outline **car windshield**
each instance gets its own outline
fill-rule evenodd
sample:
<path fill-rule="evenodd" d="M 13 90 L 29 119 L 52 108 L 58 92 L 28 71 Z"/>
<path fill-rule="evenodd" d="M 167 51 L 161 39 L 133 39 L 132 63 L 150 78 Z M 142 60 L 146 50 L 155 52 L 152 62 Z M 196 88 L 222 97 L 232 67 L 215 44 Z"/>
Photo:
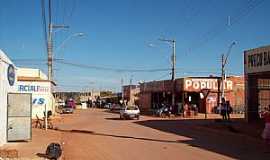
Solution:
<path fill-rule="evenodd" d="M 69 105 L 65 105 L 64 108 L 71 108 L 73 107 Z"/>
<path fill-rule="evenodd" d="M 127 106 L 126 110 L 138 110 L 138 107 L 136 106 Z"/>

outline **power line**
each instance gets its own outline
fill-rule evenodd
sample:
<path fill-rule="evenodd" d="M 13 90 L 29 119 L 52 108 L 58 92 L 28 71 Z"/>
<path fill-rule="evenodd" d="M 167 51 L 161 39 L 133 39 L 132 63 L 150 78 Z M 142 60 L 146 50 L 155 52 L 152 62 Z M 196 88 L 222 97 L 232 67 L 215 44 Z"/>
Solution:
<path fill-rule="evenodd" d="M 42 18 L 42 22 L 44 35 L 45 45 L 47 51 L 48 46 L 47 39 L 48 41 L 47 26 L 46 17 L 45 4 L 45 0 L 41 0 L 41 4 Z"/>
<path fill-rule="evenodd" d="M 186 52 L 191 52 L 191 50 L 195 50 L 202 46 L 208 42 L 213 39 L 217 36 L 222 33 L 227 26 L 223 24 L 218 24 L 210 30 L 206 32 L 201 40 L 201 41 L 196 44 L 193 44 L 189 47 L 188 48 Z M 236 24 L 244 17 L 248 15 L 253 11 L 261 4 L 262 4 L 264 0 L 254 1 L 256 0 L 250 0 L 247 2 L 247 6 L 240 11 L 234 16 L 232 16 L 231 21 L 231 25 Z"/>
<path fill-rule="evenodd" d="M 133 72 L 131 73 L 138 72 L 156 72 L 169 71 L 172 69 L 168 68 L 164 68 L 152 69 L 133 69 L 117 68 L 112 68 L 106 67 L 94 66 L 82 64 L 75 63 L 63 61 L 57 61 L 57 63 L 59 63 L 72 66 L 81 68 L 90 69 L 100 70 L 104 71 L 121 72 Z"/>

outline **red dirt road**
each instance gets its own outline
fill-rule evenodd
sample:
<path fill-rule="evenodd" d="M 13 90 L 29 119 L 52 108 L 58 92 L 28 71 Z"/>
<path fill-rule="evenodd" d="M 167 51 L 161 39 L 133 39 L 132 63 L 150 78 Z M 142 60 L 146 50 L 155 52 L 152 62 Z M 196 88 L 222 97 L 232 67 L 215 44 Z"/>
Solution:
<path fill-rule="evenodd" d="M 64 122 L 58 125 L 60 130 L 67 130 L 70 132 L 63 132 L 62 139 L 65 144 L 63 145 L 64 155 L 61 159 L 72 160 L 76 159 L 85 160 L 147 160 L 151 159 L 156 160 L 163 160 L 168 159 L 172 160 L 187 159 L 197 160 L 208 159 L 220 160 L 229 159 L 270 159 L 270 153 L 265 153 L 265 145 L 259 141 L 248 138 L 244 136 L 221 133 L 204 130 L 197 126 L 204 122 L 200 120 L 172 120 L 160 119 L 142 116 L 140 120 L 119 120 L 119 115 L 96 109 L 78 111 L 72 115 L 64 115 Z"/>

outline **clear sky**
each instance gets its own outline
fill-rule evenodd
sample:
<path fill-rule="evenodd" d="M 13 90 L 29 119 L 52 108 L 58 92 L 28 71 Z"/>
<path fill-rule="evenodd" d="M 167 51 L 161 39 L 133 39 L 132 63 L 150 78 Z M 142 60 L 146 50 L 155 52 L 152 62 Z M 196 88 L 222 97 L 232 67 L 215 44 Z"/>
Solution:
<path fill-rule="evenodd" d="M 157 40 L 161 37 L 176 40 L 177 70 L 177 77 L 186 76 L 206 76 L 210 74 L 219 74 L 222 53 L 226 53 L 230 44 L 234 41 L 238 42 L 232 49 L 227 67 L 229 73 L 238 75 L 243 74 L 243 51 L 249 49 L 270 44 L 270 0 L 265 0 L 138 0 L 53 0 L 53 23 L 69 25 L 69 30 L 55 30 L 54 37 L 55 49 L 68 37 L 75 33 L 81 32 L 86 35 L 82 37 L 72 37 L 58 50 L 54 54 L 54 58 L 61 58 L 68 62 L 93 66 L 121 69 L 148 69 L 167 68 L 171 67 L 170 57 L 172 52 L 168 44 Z M 46 60 L 46 52 L 41 12 L 41 0 L 2 0 L 0 7 L 0 48 L 4 50 L 11 59 L 34 59 L 26 62 L 14 61 L 17 66 L 40 68 L 47 74 Z M 87 68 L 80 68 L 59 63 L 54 63 L 54 77 L 60 90 L 112 89 L 120 91 L 121 78 L 125 79 L 123 84 L 128 84 L 132 77 L 132 82 L 169 79 L 170 75 L 169 71 L 140 73 L 106 71 Z"/>

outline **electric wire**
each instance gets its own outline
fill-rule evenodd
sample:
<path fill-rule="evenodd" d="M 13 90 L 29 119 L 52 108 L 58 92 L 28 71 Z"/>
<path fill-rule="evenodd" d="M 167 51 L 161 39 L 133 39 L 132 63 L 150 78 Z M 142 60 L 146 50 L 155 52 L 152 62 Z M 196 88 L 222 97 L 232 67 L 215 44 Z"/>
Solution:
<path fill-rule="evenodd" d="M 197 44 L 193 44 L 188 47 L 186 51 L 186 52 L 190 52 L 195 50 L 209 42 L 211 40 L 215 38 L 222 33 L 223 33 L 227 26 L 219 23 L 214 27 L 205 33 L 203 35 L 201 39 Z M 234 16 L 232 16 L 231 23 L 231 25 L 239 23 L 241 19 L 248 15 L 264 2 L 264 0 L 260 0 L 258 1 L 254 0 L 250 0 L 247 2 L 247 6 L 241 10 Z"/>
<path fill-rule="evenodd" d="M 41 4 L 42 18 L 43 30 L 44 34 L 44 38 L 45 42 L 44 40 L 45 44 L 46 50 L 48 49 L 48 42 L 47 44 L 48 40 L 47 27 L 46 17 L 45 4 L 45 0 L 41 0 Z"/>

